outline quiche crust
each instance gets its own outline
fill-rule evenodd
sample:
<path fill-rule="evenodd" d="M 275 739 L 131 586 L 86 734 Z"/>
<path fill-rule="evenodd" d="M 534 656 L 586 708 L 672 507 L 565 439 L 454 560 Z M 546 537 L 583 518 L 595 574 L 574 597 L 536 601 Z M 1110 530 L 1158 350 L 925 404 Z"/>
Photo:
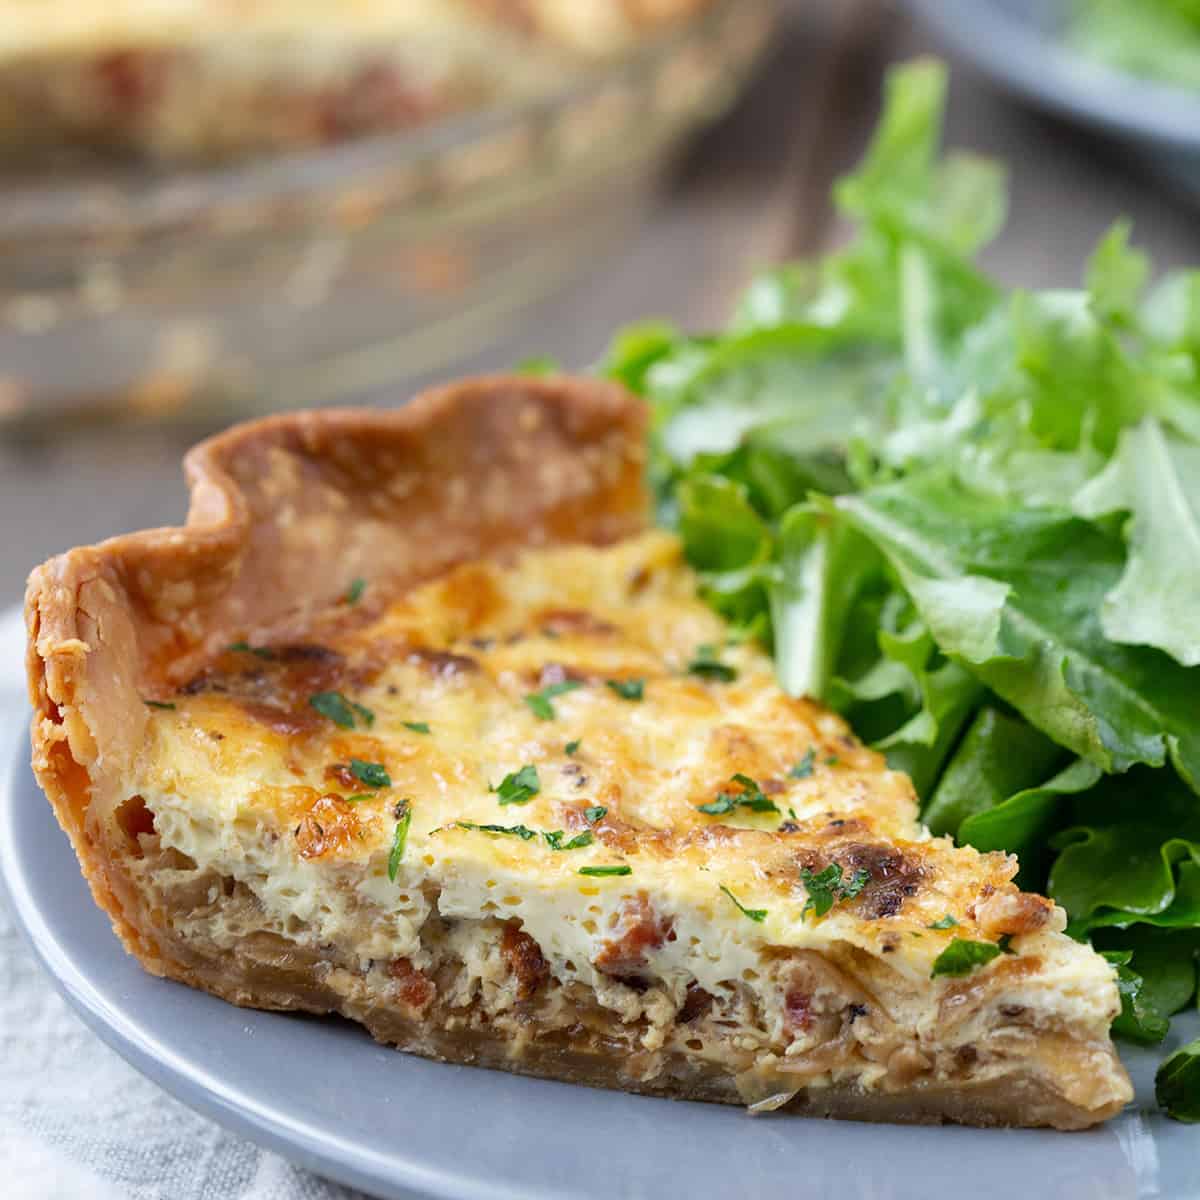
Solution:
<path fill-rule="evenodd" d="M 187 526 L 137 533 L 69 552 L 35 570 L 26 594 L 35 771 L 119 937 L 147 969 L 249 1007 L 343 1013 L 383 1041 L 431 1057 L 640 1092 L 867 1119 L 1082 1128 L 1111 1117 L 1132 1095 L 1107 1033 L 1119 1004 L 1111 967 L 1063 934 L 1061 910 L 1012 886 L 1013 861 L 932 838 L 919 827 L 911 785 L 817 705 L 778 692 L 766 656 L 749 645 L 704 648 L 708 669 L 690 672 L 686 647 L 721 634 L 668 535 L 645 533 L 644 408 L 620 389 L 596 381 L 491 377 L 430 392 L 397 412 L 305 412 L 244 425 L 193 450 L 185 462 L 192 497 Z M 1013 948 L 960 978 L 932 978 L 930 962 L 956 936 Z M 503 795 L 501 756 L 537 761 L 541 791 Z M 856 885 L 811 913 L 812 875 L 834 866 Z M 350 697 L 348 724 L 312 710 L 313 694 Z M 687 738 L 687 762 L 664 762 L 661 749 Z M 403 815 L 407 852 L 388 853 Z M 551 719 L 528 699 L 535 691 L 549 697 Z M 435 696 L 430 713 L 397 707 Z"/>

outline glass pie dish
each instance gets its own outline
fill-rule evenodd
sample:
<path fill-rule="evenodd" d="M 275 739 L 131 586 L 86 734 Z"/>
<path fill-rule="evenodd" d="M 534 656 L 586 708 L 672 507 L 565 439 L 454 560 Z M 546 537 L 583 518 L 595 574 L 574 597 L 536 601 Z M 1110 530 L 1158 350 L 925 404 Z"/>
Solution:
<path fill-rule="evenodd" d="M 162 173 L 149 166 L 110 162 L 7 173 L 0 205 L 0 426 L 50 422 L 79 413 L 206 419 L 348 399 L 425 377 L 496 338 L 513 315 L 560 285 L 631 230 L 671 152 L 687 134 L 728 106 L 768 39 L 773 0 L 718 0 L 701 14 L 546 97 L 442 120 L 411 132 L 376 137 L 249 163 Z"/>

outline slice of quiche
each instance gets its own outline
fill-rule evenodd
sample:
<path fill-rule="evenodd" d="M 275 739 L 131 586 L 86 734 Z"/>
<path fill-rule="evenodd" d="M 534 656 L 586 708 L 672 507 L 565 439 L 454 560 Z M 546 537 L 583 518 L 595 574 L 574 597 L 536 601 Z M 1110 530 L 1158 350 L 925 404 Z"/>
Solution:
<path fill-rule="evenodd" d="M 410 129 L 463 111 L 511 105 L 559 92 L 600 61 L 634 51 L 709 6 L 709 0 L 392 0 L 11 0 L 0 0 L 0 154 L 77 147 L 138 153 L 169 162 L 226 159 L 328 144 L 372 133 Z M 752 29 L 761 18 L 752 15 L 736 27 Z"/>
<path fill-rule="evenodd" d="M 383 1041 L 426 1056 L 641 1092 L 870 1119 L 1084 1127 L 1113 1116 L 1132 1094 L 1107 1032 L 1120 1003 L 1111 967 L 1064 934 L 1061 909 L 1012 885 L 1015 861 L 932 837 L 920 826 L 912 786 L 819 705 L 783 693 L 762 650 L 733 638 L 704 604 L 673 536 L 645 529 L 643 412 L 635 400 L 601 382 L 496 378 L 469 382 L 423 397 L 398 413 L 337 412 L 290 415 L 235 429 L 188 456 L 192 503 L 188 526 L 129 535 L 56 558 L 35 571 L 27 594 L 35 770 L 119 936 L 148 969 L 246 1006 L 344 1013 Z"/>

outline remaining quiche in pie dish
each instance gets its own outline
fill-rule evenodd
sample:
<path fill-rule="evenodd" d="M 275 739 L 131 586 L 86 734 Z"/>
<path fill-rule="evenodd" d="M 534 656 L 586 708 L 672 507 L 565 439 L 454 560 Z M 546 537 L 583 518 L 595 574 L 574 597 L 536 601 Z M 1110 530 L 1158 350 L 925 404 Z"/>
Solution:
<path fill-rule="evenodd" d="M 592 60 L 621 51 L 707 5 L 708 0 L 238 0 L 0 0 L 0 151 L 71 144 L 131 150 L 163 158 L 212 157 L 321 144 L 368 132 L 405 128 L 458 111 L 533 95 L 567 82 Z"/>
<path fill-rule="evenodd" d="M 243 1005 L 347 1015 L 386 1043 L 432 1057 L 641 1092 L 870 1119 L 1082 1128 L 1113 1116 L 1132 1096 L 1107 1030 L 1120 1005 L 1112 967 L 1063 933 L 1063 911 L 1012 884 L 1016 862 L 932 837 L 919 824 L 913 786 L 818 704 L 783 693 L 762 650 L 730 635 L 704 603 L 673 535 L 646 528 L 643 408 L 619 389 L 593 381 L 493 377 L 446 388 L 393 413 L 314 411 L 247 425 L 198 447 L 186 461 L 193 499 L 187 527 L 147 531 L 72 551 L 41 566 L 29 582 L 28 617 L 35 771 L 119 936 L 147 969 Z"/>

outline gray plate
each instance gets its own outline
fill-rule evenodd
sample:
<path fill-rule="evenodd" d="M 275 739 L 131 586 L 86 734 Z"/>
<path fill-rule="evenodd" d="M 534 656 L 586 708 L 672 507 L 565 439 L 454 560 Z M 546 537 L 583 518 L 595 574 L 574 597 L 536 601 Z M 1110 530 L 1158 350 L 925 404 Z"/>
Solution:
<path fill-rule="evenodd" d="M 1082 1134 L 856 1125 L 779 1116 L 752 1118 L 737 1109 L 649 1099 L 427 1062 L 383 1049 L 350 1023 L 240 1010 L 202 993 L 146 975 L 120 947 L 89 895 L 70 849 L 21 756 L 0 788 L 0 869 L 18 922 L 62 993 L 97 1034 L 135 1066 L 193 1108 L 325 1175 L 387 1197 L 433 1196 L 468 1200 L 585 1200 L 830 1197 L 840 1200 L 945 1200 L 969 1192 L 972 1200 L 1052 1197 L 1056 1200 L 1124 1200 L 1144 1196 L 1191 1200 L 1200 1195 L 1200 1132 L 1151 1114 L 1153 1054 L 1128 1056 L 1139 1087 L 1139 1105 L 1105 1128 Z"/>
<path fill-rule="evenodd" d="M 1092 61 L 1063 44 L 1058 36 L 1069 0 L 906 0 L 907 5 L 952 48 L 1004 85 L 1034 103 L 1069 119 L 1086 123 L 1127 140 L 1149 166 L 1200 197 L 1200 97 L 1187 90 L 1128 75 Z"/>

